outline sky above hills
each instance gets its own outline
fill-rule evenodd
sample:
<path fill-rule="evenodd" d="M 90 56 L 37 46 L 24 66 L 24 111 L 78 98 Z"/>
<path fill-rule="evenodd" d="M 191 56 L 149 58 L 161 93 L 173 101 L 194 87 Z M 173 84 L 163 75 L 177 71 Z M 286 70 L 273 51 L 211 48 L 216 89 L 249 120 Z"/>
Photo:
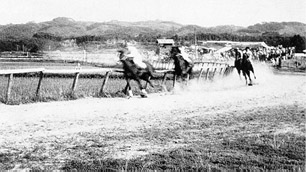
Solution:
<path fill-rule="evenodd" d="M 79 21 L 83 21 L 104 22 L 112 20 L 126 21 L 130 22 L 152 20 L 159 20 L 172 21 L 183 24 L 193 24 L 205 27 L 224 25 L 249 26 L 257 23 L 268 22 L 286 22 L 293 21 L 306 23 L 306 0 L 2 0 L 0 7 L 0 25 L 26 23 L 31 21 L 38 22 L 48 21 L 58 17 L 67 17 Z"/>

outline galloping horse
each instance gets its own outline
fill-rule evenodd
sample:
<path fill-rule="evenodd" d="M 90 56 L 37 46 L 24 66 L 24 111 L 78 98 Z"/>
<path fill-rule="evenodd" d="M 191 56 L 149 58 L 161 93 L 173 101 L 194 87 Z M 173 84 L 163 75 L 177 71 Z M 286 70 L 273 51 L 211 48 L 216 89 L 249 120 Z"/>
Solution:
<path fill-rule="evenodd" d="M 150 86 L 154 87 L 150 80 L 153 76 L 154 70 L 153 66 L 148 62 L 144 61 L 142 61 L 146 64 L 146 68 L 141 68 L 136 65 L 131 58 L 126 57 L 125 54 L 126 51 L 124 50 L 118 50 L 119 56 L 119 58 L 123 65 L 124 74 L 127 84 L 125 88 L 125 94 L 127 94 L 128 93 L 131 98 L 133 95 L 131 88 L 130 81 L 131 80 L 135 80 L 137 83 L 141 91 L 141 97 L 147 97 L 147 92 L 146 92 L 144 87 L 142 86 L 140 81 L 141 79 L 145 81 L 150 84 Z"/>
<path fill-rule="evenodd" d="M 175 80 L 177 77 L 181 77 L 183 81 L 184 80 L 189 80 L 189 79 L 192 74 L 193 64 L 194 63 L 186 61 L 181 54 L 181 53 L 180 49 L 176 46 L 175 46 L 171 48 L 170 53 L 170 59 L 171 57 L 174 61 L 174 74 Z"/>
<path fill-rule="evenodd" d="M 247 85 L 251 86 L 253 84 L 252 81 L 251 77 L 250 76 L 250 70 L 253 74 L 255 79 L 256 79 L 256 76 L 255 75 L 253 66 L 247 56 L 244 54 L 242 58 L 237 58 L 237 57 L 236 55 L 235 61 L 234 63 L 240 77 L 241 70 L 245 78 L 246 82 Z M 248 82 L 248 78 L 249 80 L 249 85 Z"/>

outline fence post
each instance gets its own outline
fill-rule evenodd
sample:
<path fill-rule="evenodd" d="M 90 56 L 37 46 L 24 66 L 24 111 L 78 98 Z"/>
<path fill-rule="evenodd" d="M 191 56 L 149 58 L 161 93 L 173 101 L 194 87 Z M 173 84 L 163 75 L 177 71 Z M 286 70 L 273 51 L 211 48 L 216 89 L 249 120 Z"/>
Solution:
<path fill-rule="evenodd" d="M 36 92 L 36 98 L 40 97 L 39 96 L 40 89 L 43 77 L 43 71 L 41 71 L 39 75 L 39 80 Z"/>
<path fill-rule="evenodd" d="M 171 66 L 170 68 L 171 65 L 171 62 L 168 62 L 167 69 L 170 70 L 171 70 Z"/>
<path fill-rule="evenodd" d="M 221 76 L 223 69 L 223 67 L 220 67 L 220 71 L 219 73 Z"/>
<path fill-rule="evenodd" d="M 173 72 L 173 87 L 175 87 L 175 85 L 177 74 L 176 76 L 175 72 Z"/>
<path fill-rule="evenodd" d="M 13 79 L 13 74 L 9 74 L 8 82 L 7 89 L 6 100 L 6 104 L 8 104 L 10 98 L 11 90 Z"/>
<path fill-rule="evenodd" d="M 208 80 L 209 76 L 209 68 L 207 68 L 206 73 L 205 79 Z"/>
<path fill-rule="evenodd" d="M 226 65 L 223 73 L 223 77 L 228 75 L 230 71 L 230 66 L 228 65 Z"/>
<path fill-rule="evenodd" d="M 106 74 L 102 83 L 101 90 L 100 88 L 100 93 L 98 94 L 102 95 L 104 92 L 105 87 L 110 75 L 111 71 L 107 71 L 109 72 L 106 72 Z"/>
<path fill-rule="evenodd" d="M 214 70 L 212 78 L 216 77 L 215 76 L 215 72 L 216 74 L 217 66 Z"/>
<path fill-rule="evenodd" d="M 202 67 L 199 74 L 198 79 L 198 81 L 201 77 L 203 72 L 203 67 Z"/>
<path fill-rule="evenodd" d="M 72 88 L 71 93 L 74 94 L 78 80 L 79 76 L 79 72 L 78 71 L 75 75 L 74 80 L 72 86 Z"/>

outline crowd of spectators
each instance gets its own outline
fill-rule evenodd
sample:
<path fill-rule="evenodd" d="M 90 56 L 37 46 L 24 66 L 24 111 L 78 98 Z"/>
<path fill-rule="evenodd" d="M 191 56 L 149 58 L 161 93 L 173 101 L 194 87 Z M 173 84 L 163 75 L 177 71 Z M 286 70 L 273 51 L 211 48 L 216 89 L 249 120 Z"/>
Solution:
<path fill-rule="evenodd" d="M 280 45 L 276 47 L 250 47 L 249 52 L 251 61 L 252 60 L 257 61 L 261 61 L 270 62 L 274 65 L 279 65 L 282 60 L 287 60 L 293 58 L 293 57 L 295 53 L 295 47 L 284 47 Z M 198 51 L 196 55 L 195 52 L 194 48 L 186 47 L 184 50 L 186 54 L 195 61 L 217 60 L 220 61 L 230 61 L 234 59 L 235 59 L 235 48 L 237 51 L 238 49 L 241 54 L 244 53 L 246 47 L 233 47 L 221 52 L 217 52 L 212 50 L 207 50 L 207 52 L 202 52 L 203 50 L 202 49 L 198 49 Z M 160 53 L 163 55 L 160 55 L 161 59 L 168 59 L 169 53 L 169 49 L 165 49 L 165 53 Z"/>
<path fill-rule="evenodd" d="M 281 46 L 271 48 L 259 47 L 254 48 L 250 48 L 251 56 L 249 57 L 253 60 L 262 61 L 267 61 L 271 62 L 275 65 L 277 65 L 279 64 L 281 60 L 287 60 L 293 58 L 295 51 L 295 47 L 284 47 L 280 45 Z M 221 54 L 222 57 L 226 59 L 233 58 L 235 57 L 235 51 L 233 50 L 237 49 L 240 51 L 245 51 L 245 49 L 243 48 L 234 48 L 230 50 Z"/>

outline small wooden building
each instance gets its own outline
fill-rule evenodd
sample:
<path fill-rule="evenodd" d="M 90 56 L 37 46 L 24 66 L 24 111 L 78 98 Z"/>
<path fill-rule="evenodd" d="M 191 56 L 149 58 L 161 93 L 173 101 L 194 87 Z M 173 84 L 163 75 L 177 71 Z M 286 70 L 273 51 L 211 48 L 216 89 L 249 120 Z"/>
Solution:
<path fill-rule="evenodd" d="M 175 43 L 173 39 L 157 39 L 157 41 L 156 42 L 159 47 L 173 46 Z"/>

